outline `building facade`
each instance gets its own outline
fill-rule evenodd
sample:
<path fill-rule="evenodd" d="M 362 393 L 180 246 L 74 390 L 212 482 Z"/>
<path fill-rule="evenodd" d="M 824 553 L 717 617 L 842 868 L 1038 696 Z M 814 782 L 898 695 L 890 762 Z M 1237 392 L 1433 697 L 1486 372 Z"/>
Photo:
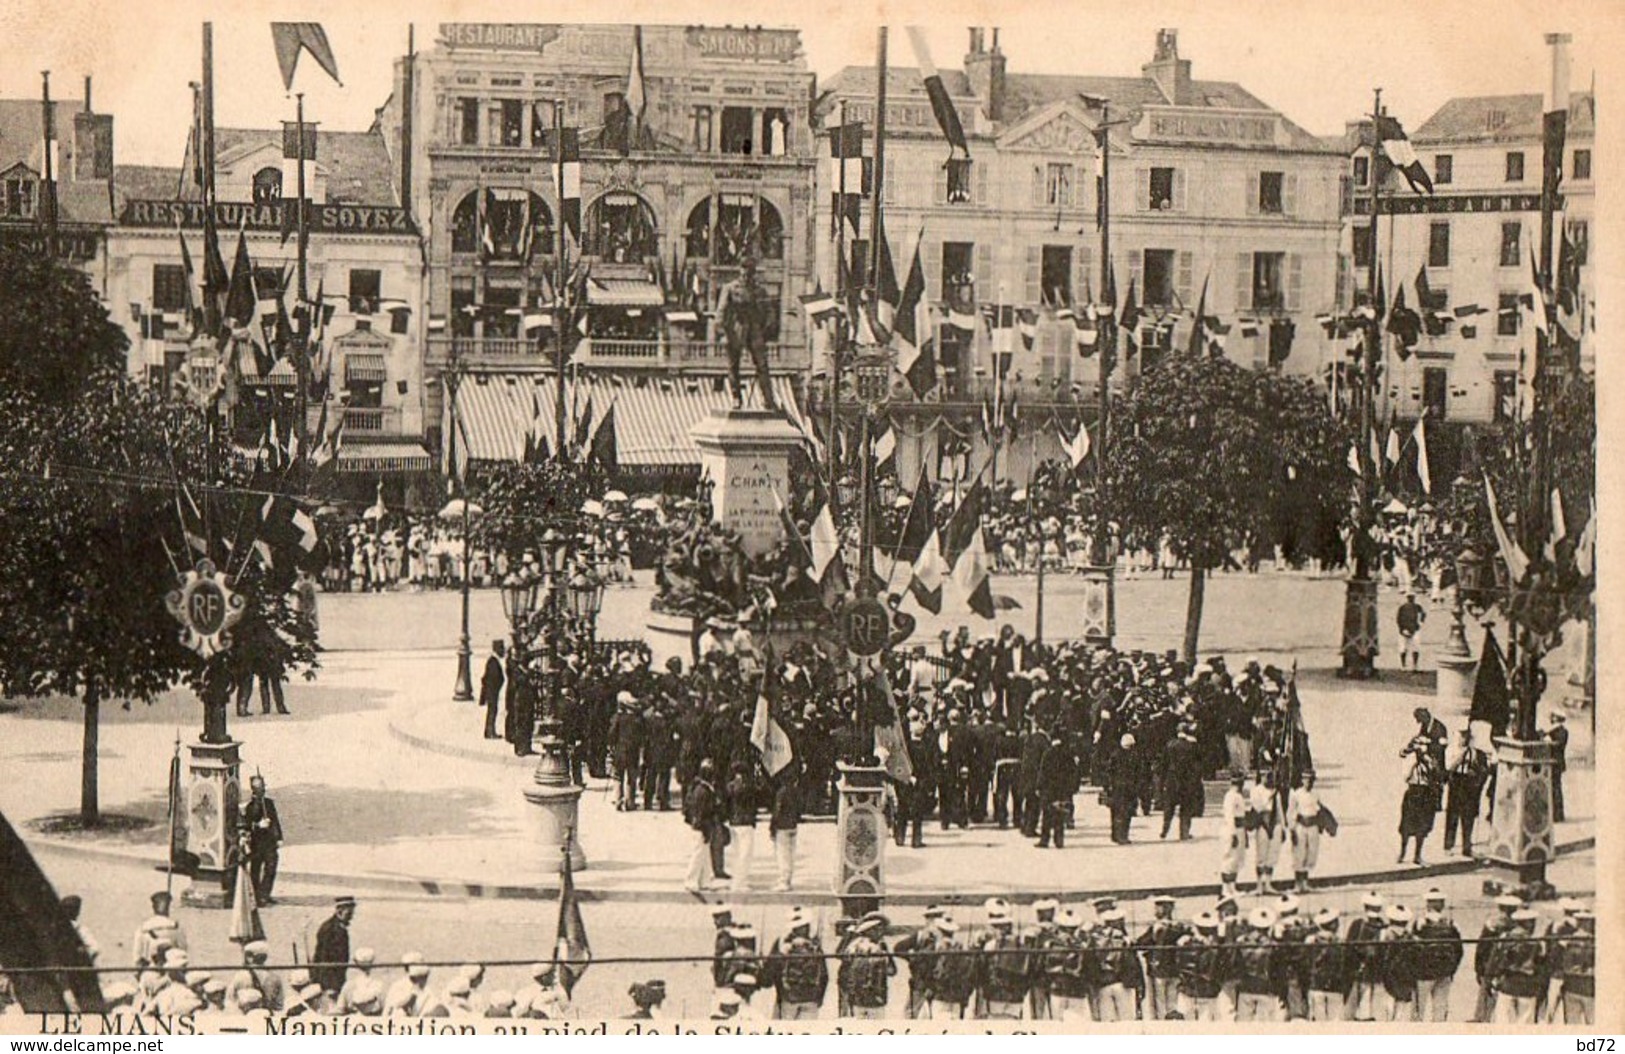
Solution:
<path fill-rule="evenodd" d="M 370 494 L 381 479 L 392 496 L 405 497 L 434 466 L 421 443 L 425 432 L 422 321 L 423 262 L 420 235 L 396 197 L 389 158 L 381 133 L 317 131 L 315 160 L 307 165 L 307 194 L 310 200 L 306 292 L 324 303 L 326 345 L 332 352 L 332 383 L 346 400 L 339 471 L 356 493 Z M 215 366 L 212 342 L 194 342 L 185 310 L 202 302 L 204 208 L 189 158 L 181 168 L 120 166 L 116 175 L 117 215 L 109 233 L 106 301 L 131 338 L 130 373 L 169 385 L 180 371 Z M 285 222 L 284 177 L 296 181 L 296 161 L 284 165 L 284 130 L 220 128 L 216 133 L 216 219 L 225 263 L 231 268 L 239 230 L 246 241 L 262 302 L 282 291 L 289 312 L 297 302 L 296 276 L 297 236 Z M 233 348 L 244 370 L 233 412 L 234 435 L 244 445 L 256 443 L 270 408 L 295 397 L 297 378 L 286 359 L 261 374 L 253 356 Z M 320 411 L 313 406 L 308 427 L 315 427 Z"/>
<path fill-rule="evenodd" d="M 1539 250 L 1542 165 L 1542 97 L 1530 95 L 1453 98 L 1410 132 L 1411 143 L 1434 183 L 1432 195 L 1415 193 L 1397 173 L 1389 174 L 1379 193 L 1376 254 L 1390 303 L 1402 285 L 1408 306 L 1431 318 L 1412 354 L 1400 359 L 1393 340 L 1386 340 L 1381 416 L 1480 425 L 1510 417 L 1517 400 L 1520 362 L 1535 352 L 1535 330 L 1519 299 L 1531 291 L 1532 262 Z M 1581 278 L 1577 327 L 1584 369 L 1594 369 L 1591 331 L 1595 283 L 1593 266 L 1595 106 L 1590 92 L 1571 97 L 1562 167 L 1562 209 L 1552 237 L 1555 264 L 1560 234 L 1567 236 L 1576 254 Z M 1353 135 L 1343 301 L 1351 304 L 1368 293 L 1371 246 L 1370 150 Z"/>
<path fill-rule="evenodd" d="M 1132 286 L 1143 313 L 1137 355 L 1121 357 L 1112 383 L 1121 385 L 1163 350 L 1186 339 L 1198 302 L 1225 327 L 1224 354 L 1258 369 L 1269 365 L 1272 332 L 1280 369 L 1310 375 L 1323 362 L 1325 335 L 1313 319 L 1335 305 L 1340 212 L 1339 177 L 1347 160 L 1338 146 L 1311 135 L 1235 83 L 1196 80 L 1172 30 L 1162 31 L 1140 77 L 1037 75 L 1011 71 L 995 32 L 973 29 L 961 69 L 940 71 L 967 134 L 972 169 L 965 186 L 950 188 L 945 147 L 917 69 L 889 67 L 883 181 L 885 222 L 901 280 L 917 238 L 934 316 L 945 323 L 956 306 L 962 319 L 991 304 L 1013 305 L 1030 319 L 1031 341 L 1017 341 L 1004 386 L 1028 406 L 1082 399 L 1084 415 L 1092 415 L 1099 361 L 1078 345 L 1072 316 L 1080 305 L 1103 301 L 1097 130 L 1108 121 L 1110 254 L 1118 308 Z M 937 331 L 945 378 L 936 398 L 969 414 L 993 384 L 991 333 L 980 323 L 969 329 L 940 324 Z M 863 122 L 866 155 L 873 152 L 875 69 L 850 67 L 836 75 L 819 117 L 827 125 Z M 830 217 L 834 165 L 820 165 L 818 250 L 821 281 L 833 288 L 836 256 Z M 857 234 L 860 252 L 867 248 L 870 202 L 866 201 Z M 1060 454 L 1050 434 L 1035 452 L 1039 459 Z M 1008 461 L 1019 478 L 1025 458 L 1019 443 Z"/>
<path fill-rule="evenodd" d="M 46 160 L 46 109 L 42 100 L 0 99 L 0 243 L 12 249 L 41 254 L 54 251 L 58 258 L 84 270 L 98 292 L 106 294 L 107 271 L 106 233 L 113 217 L 113 116 L 93 112 L 89 101 L 90 83 L 87 77 L 84 101 L 54 100 L 50 106 L 54 148 L 48 174 Z M 53 201 L 56 209 L 55 237 L 51 239 L 48 220 Z"/>
<path fill-rule="evenodd" d="M 427 368 L 433 378 L 430 417 L 449 430 L 446 371 L 474 374 L 463 390 L 465 436 L 475 459 L 515 457 L 539 399 L 552 406 L 554 350 L 551 316 L 561 279 L 585 293 L 584 337 L 572 352 L 573 401 L 591 398 L 600 410 L 617 401 L 621 464 L 661 468 L 694 456 L 680 427 L 630 419 L 648 414 L 697 420 L 718 398 L 724 363 L 715 317 L 718 291 L 740 271 L 752 244 L 773 306 L 770 335 L 773 369 L 782 379 L 804 372 L 806 338 L 797 296 L 810 286 L 814 139 L 808 118 L 812 83 L 795 29 L 456 23 L 442 25 L 433 47 L 398 62 L 395 91 L 380 115 L 426 243 Z M 561 202 L 552 145 L 556 126 L 580 160 L 563 182 L 579 196 L 579 231 Z M 562 276 L 557 255 L 560 226 L 571 273 Z M 634 411 L 633 391 L 652 397 L 649 407 Z M 639 429 L 655 428 L 663 438 L 640 437 Z"/>

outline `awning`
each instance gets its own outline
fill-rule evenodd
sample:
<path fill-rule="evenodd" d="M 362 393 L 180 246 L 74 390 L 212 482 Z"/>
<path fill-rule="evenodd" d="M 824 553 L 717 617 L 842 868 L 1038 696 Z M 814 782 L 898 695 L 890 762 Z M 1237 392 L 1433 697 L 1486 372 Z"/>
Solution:
<path fill-rule="evenodd" d="M 593 279 L 588 282 L 588 303 L 595 306 L 657 307 L 664 305 L 664 293 L 656 283 L 644 280 L 628 279 Z"/>
<path fill-rule="evenodd" d="M 345 356 L 345 378 L 347 382 L 374 383 L 381 383 L 387 380 L 387 374 L 384 355 L 377 353 L 347 352 Z"/>
<path fill-rule="evenodd" d="M 595 419 L 601 419 L 611 405 L 615 407 L 617 462 L 622 467 L 692 467 L 700 464 L 700 453 L 689 436 L 689 429 L 713 411 L 729 408 L 733 402 L 722 377 L 628 377 L 617 374 L 586 374 L 569 384 L 567 399 L 584 409 L 590 399 Z M 476 460 L 517 461 L 524 453 L 527 436 L 534 427 L 552 448 L 555 379 L 547 375 L 480 373 L 470 375 L 459 385 L 457 402 L 462 426 L 456 436 L 460 454 Z M 776 398 L 798 428 L 806 429 L 791 378 L 774 378 Z M 452 423 L 448 417 L 445 434 L 451 436 Z"/>
<path fill-rule="evenodd" d="M 268 385 L 296 387 L 298 378 L 293 364 L 288 358 L 283 358 L 276 361 L 269 372 L 264 377 L 260 378 L 260 382 Z"/>
<path fill-rule="evenodd" d="M 350 439 L 346 438 L 340 447 L 338 457 L 338 472 L 345 473 L 421 472 L 433 469 L 433 459 L 424 447 L 415 443 L 393 443 Z"/>

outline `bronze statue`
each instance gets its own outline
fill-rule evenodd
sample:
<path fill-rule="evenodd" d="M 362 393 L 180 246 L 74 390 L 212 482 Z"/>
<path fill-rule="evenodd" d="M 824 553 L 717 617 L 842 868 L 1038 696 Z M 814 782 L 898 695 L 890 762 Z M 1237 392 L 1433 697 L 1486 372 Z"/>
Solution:
<path fill-rule="evenodd" d="M 756 255 L 753 247 L 745 255 L 740 276 L 726 284 L 720 292 L 719 307 L 728 357 L 730 381 L 735 409 L 744 407 L 744 393 L 740 374 L 742 351 L 748 349 L 754 363 L 757 387 L 764 408 L 773 412 L 779 409 L 774 394 L 768 367 L 767 339 L 770 305 L 765 289 L 756 276 Z"/>

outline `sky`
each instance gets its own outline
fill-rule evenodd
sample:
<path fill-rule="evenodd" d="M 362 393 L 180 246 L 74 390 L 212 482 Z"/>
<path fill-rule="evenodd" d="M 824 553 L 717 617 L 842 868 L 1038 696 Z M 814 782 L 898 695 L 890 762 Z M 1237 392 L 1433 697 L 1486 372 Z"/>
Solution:
<path fill-rule="evenodd" d="M 296 0 L 212 3 L 201 0 L 10 0 L 0 7 L 0 98 L 38 98 L 41 70 L 50 70 L 54 97 L 81 99 L 85 75 L 93 77 L 93 106 L 114 115 L 118 163 L 180 165 L 191 103 L 188 83 L 200 77 L 201 22 L 215 22 L 217 124 L 268 128 L 294 116 L 294 101 L 281 87 L 267 23 L 273 19 L 323 22 L 345 83 L 331 83 L 314 63 L 302 62 L 295 87 L 306 93 L 307 116 L 337 130 L 364 130 L 390 90 L 392 60 L 405 51 L 408 23 L 415 24 L 420 48 L 432 43 L 439 21 L 591 21 L 789 25 L 804 12 L 817 11 L 799 26 L 809 67 L 824 79 L 845 65 L 873 63 L 877 25 L 890 24 L 892 63 L 914 65 L 902 26 L 924 25 L 938 67 L 955 68 L 966 49 L 966 26 L 998 26 L 1011 70 L 1134 76 L 1151 55 L 1157 28 L 1173 27 L 1198 79 L 1236 81 L 1312 133 L 1333 134 L 1370 107 L 1373 87 L 1382 87 L 1389 111 L 1413 128 L 1452 96 L 1540 92 L 1550 67 L 1544 32 L 1573 32 L 1573 88 L 1591 85 L 1597 58 L 1625 43 L 1625 5 L 1607 0 L 1369 0 L 1364 4 L 1323 0 L 1106 3 L 1101 0 L 983 3 L 960 0 L 822 0 L 804 6 L 751 0 L 604 0 L 590 4 L 528 0 L 522 5 L 481 0 L 353 0 L 342 7 Z"/>

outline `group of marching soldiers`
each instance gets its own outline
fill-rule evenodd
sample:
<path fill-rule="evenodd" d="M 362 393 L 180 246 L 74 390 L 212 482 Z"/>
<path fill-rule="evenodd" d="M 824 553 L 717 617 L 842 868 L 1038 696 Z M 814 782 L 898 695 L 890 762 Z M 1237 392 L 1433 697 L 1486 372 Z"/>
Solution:
<path fill-rule="evenodd" d="M 1450 1019 L 1450 991 L 1468 946 L 1451 915 L 1443 892 L 1428 889 L 1418 910 L 1369 892 L 1352 920 L 1330 907 L 1310 913 L 1292 893 L 1268 898 L 1247 913 L 1232 894 L 1189 921 L 1177 918 L 1171 895 L 1152 898 L 1153 918 L 1135 933 L 1114 897 L 1095 898 L 1088 916 L 1049 898 L 1033 903 L 1033 920 L 1017 932 L 1015 907 L 999 897 L 985 901 L 985 926 L 972 929 L 945 906 L 931 906 L 919 928 L 894 928 L 879 912 L 837 922 L 834 953 L 826 955 L 811 918 L 796 908 L 785 935 L 763 955 L 753 927 L 735 922 L 728 908 L 715 908 L 714 1017 L 799 1019 L 820 1017 L 833 978 L 839 1018 L 897 1017 L 892 988 L 900 962 L 907 967 L 905 1017 L 931 1020 L 992 1019 L 1103 1023 L 1138 1020 L 1442 1022 Z M 1479 995 L 1472 1021 L 1501 1023 L 1592 1022 L 1595 915 L 1576 902 L 1560 901 L 1561 915 L 1537 933 L 1538 914 L 1517 897 L 1503 897 L 1472 950 Z"/>

